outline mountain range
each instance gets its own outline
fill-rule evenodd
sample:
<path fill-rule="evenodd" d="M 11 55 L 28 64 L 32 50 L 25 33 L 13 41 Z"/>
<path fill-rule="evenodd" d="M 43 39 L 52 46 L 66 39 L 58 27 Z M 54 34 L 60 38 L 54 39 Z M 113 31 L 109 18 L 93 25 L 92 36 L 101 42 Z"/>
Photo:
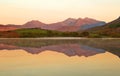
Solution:
<path fill-rule="evenodd" d="M 82 18 L 84 19 L 80 18 L 76 19 L 72 18 L 69 18 L 65 20 L 60 22 L 50 24 L 46 24 L 37 20 L 33 20 L 26 23 L 22 25 L 17 25 L 13 24 L 3 25 L 1 23 L 0 27 L 0 31 L 6 31 L 19 29 L 24 28 L 39 28 L 49 30 L 53 30 L 65 32 L 74 32 L 78 31 L 82 30 L 80 31 L 92 28 L 98 26 L 102 26 L 106 24 L 104 21 L 99 21 L 94 19 L 88 18 Z"/>
<path fill-rule="evenodd" d="M 84 19 L 80 18 L 76 19 L 72 18 L 69 18 L 63 21 L 55 23 L 50 24 L 46 24 L 37 20 L 33 20 L 26 23 L 22 25 L 17 25 L 13 24 L 3 25 L 1 23 L 0 28 L 0 37 L 3 38 L 11 38 L 18 37 L 16 38 L 30 37 L 34 38 L 39 37 L 81 37 L 98 38 L 113 37 L 115 38 L 120 37 L 120 17 L 108 23 L 106 23 L 103 21 L 99 21 L 94 19 L 88 18 L 82 18 Z"/>

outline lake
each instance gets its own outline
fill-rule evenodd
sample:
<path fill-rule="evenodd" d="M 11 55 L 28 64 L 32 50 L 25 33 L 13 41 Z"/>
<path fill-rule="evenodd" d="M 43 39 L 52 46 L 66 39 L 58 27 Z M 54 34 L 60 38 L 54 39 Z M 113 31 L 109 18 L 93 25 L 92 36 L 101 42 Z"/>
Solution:
<path fill-rule="evenodd" d="M 36 39 L 29 38 L 23 39 L 25 38 L 20 39 L 15 38 L 11 39 L 3 38 L 4 39 L 0 39 L 0 76 L 120 76 L 120 39 L 116 39 L 108 38 L 110 39 L 105 38 L 101 39 L 77 38 L 34 38 Z"/>

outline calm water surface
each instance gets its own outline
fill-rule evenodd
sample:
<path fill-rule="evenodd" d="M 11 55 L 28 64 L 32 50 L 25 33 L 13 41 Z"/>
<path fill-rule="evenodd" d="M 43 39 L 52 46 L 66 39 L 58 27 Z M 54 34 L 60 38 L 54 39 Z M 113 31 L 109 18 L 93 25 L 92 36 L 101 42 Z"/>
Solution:
<path fill-rule="evenodd" d="M 0 76 L 120 76 L 120 39 L 0 39 Z"/>

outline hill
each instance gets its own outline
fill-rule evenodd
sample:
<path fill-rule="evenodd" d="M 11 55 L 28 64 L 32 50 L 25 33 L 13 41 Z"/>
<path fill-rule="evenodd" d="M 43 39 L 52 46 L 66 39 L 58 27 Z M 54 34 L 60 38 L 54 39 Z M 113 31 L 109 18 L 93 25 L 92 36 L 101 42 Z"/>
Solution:
<path fill-rule="evenodd" d="M 89 34 L 88 37 L 120 37 L 120 17 L 115 20 L 111 22 L 106 24 L 106 25 L 92 28 L 85 31 L 86 32 L 90 33 Z"/>

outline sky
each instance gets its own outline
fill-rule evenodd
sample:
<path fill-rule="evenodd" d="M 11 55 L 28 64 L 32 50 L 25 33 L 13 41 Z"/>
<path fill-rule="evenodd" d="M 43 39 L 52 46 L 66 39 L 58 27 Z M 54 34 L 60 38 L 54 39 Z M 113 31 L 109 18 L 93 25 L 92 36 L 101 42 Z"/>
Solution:
<path fill-rule="evenodd" d="M 0 0 L 0 24 L 23 24 L 29 21 L 34 20 L 38 20 L 44 23 L 52 23 L 62 21 L 68 18 L 83 18 L 87 17 L 95 19 L 104 21 L 109 22 L 119 17 L 120 15 L 120 0 Z"/>

